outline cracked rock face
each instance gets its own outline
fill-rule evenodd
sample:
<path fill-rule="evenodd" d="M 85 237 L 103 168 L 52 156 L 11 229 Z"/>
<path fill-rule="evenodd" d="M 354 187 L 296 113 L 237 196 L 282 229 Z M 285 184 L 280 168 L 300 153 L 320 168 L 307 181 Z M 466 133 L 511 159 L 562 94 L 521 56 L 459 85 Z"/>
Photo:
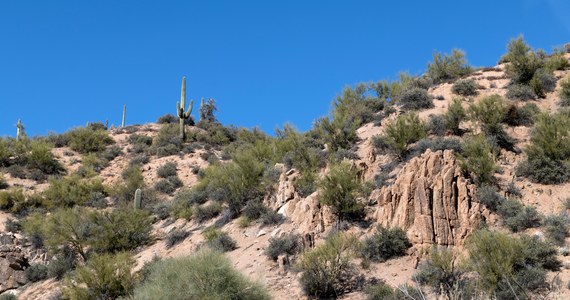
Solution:
<path fill-rule="evenodd" d="M 26 257 L 19 246 L 14 245 L 14 239 L 11 235 L 5 234 L 0 234 L 0 293 L 10 289 L 15 289 L 27 283 L 28 281 L 24 271 L 29 265 Z"/>
<path fill-rule="evenodd" d="M 481 219 L 483 207 L 475 198 L 475 186 L 463 177 L 459 164 L 452 151 L 448 150 L 433 152 L 429 150 L 421 156 L 414 158 L 400 171 L 394 184 L 373 192 L 371 200 L 377 202 L 378 206 L 375 217 L 378 223 L 386 227 L 399 227 L 407 231 L 407 234 L 413 244 L 462 245 L 466 237 L 476 228 Z"/>

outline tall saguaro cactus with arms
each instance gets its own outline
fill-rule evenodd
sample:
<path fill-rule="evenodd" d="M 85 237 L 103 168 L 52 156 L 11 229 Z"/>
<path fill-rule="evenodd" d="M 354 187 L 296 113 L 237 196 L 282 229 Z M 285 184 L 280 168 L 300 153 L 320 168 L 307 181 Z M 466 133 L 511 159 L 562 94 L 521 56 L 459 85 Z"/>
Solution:
<path fill-rule="evenodd" d="M 193 100 L 191 100 L 187 111 L 185 113 L 186 93 L 186 79 L 184 76 L 182 79 L 181 96 L 181 98 L 179 102 L 177 102 L 177 114 L 179 118 L 180 124 L 180 133 L 182 141 L 184 141 L 186 137 L 185 128 L 185 121 L 190 118 L 190 117 L 192 110 L 193 104 Z"/>

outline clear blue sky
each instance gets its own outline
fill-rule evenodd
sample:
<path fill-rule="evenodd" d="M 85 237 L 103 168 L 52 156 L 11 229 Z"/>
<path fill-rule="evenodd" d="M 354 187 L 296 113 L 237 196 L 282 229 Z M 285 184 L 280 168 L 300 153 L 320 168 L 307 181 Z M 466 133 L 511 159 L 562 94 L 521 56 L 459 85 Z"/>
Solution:
<path fill-rule="evenodd" d="M 258 126 L 270 133 L 278 126 L 291 122 L 302 131 L 310 128 L 313 120 L 329 112 L 331 100 L 346 86 L 360 82 L 394 78 L 399 71 L 422 73 L 434 50 L 448 52 L 454 47 L 464 49 L 471 64 L 477 66 L 494 65 L 510 39 L 522 33 L 530 45 L 548 50 L 570 41 L 570 4 L 564 0 L 448 1 L 231 1 L 52 1 L 0 0 L 0 136 L 14 135 L 17 119 L 21 117 L 30 135 L 46 134 L 50 131 L 61 132 L 88 122 L 108 120 L 119 125 L 123 103 L 127 105 L 127 124 L 153 122 L 163 114 L 174 113 L 182 75 L 188 77 L 188 96 L 198 101 L 202 97 L 215 97 L 219 108 L 218 117 L 223 123 L 249 127 Z"/>

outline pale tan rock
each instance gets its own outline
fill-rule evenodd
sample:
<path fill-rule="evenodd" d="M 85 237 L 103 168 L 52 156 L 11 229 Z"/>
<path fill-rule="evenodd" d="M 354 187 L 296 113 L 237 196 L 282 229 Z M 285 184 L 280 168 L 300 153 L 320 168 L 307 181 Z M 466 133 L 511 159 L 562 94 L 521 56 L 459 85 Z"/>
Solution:
<path fill-rule="evenodd" d="M 386 227 L 399 227 L 407 231 L 408 236 L 413 243 L 420 244 L 458 245 L 463 243 L 466 237 L 477 227 L 482 215 L 482 205 L 474 198 L 475 186 L 462 176 L 462 172 L 452 151 L 448 150 L 434 152 L 428 151 L 421 156 L 413 159 L 400 171 L 394 184 L 373 192 L 371 196 L 378 204 L 375 216 L 378 223 Z"/>

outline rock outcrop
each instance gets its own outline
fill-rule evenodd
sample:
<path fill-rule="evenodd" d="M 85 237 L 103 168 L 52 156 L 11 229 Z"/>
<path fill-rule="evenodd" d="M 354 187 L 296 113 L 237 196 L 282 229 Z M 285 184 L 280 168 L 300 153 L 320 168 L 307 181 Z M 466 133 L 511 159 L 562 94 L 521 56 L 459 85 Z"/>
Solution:
<path fill-rule="evenodd" d="M 19 246 L 15 245 L 13 236 L 9 234 L 0 234 L 0 293 L 4 292 L 4 291 L 17 288 L 27 283 L 28 281 L 24 270 L 29 266 L 27 258 Z"/>
<path fill-rule="evenodd" d="M 370 199 L 378 205 L 375 216 L 378 223 L 386 227 L 393 227 L 397 226 L 406 230 L 409 238 L 415 244 L 461 245 L 465 239 L 479 224 L 483 211 L 483 206 L 474 198 L 475 186 L 462 176 L 461 170 L 453 152 L 449 150 L 433 152 L 429 150 L 422 155 L 413 159 L 405 165 L 392 185 L 373 192 Z"/>

